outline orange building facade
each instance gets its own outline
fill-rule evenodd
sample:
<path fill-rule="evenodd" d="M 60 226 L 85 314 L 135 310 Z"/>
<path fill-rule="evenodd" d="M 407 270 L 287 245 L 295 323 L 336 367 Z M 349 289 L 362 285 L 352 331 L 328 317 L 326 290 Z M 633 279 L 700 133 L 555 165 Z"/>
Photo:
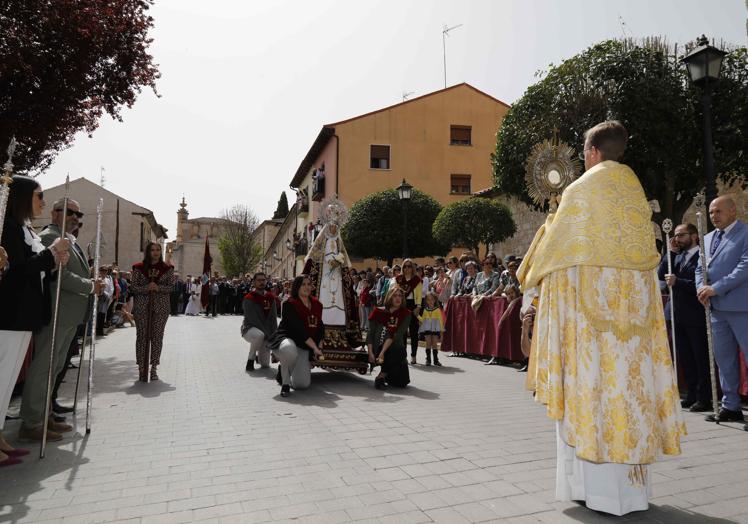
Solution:
<path fill-rule="evenodd" d="M 463 83 L 360 116 L 324 126 L 301 163 L 290 184 L 297 193 L 298 207 L 296 229 L 300 234 L 311 238 L 315 224 L 320 217 L 320 200 L 335 193 L 349 207 L 367 194 L 397 187 L 404 178 L 415 188 L 429 194 L 444 206 L 468 197 L 480 190 L 493 185 L 490 155 L 495 149 L 496 134 L 510 106 L 467 84 Z M 300 256 L 296 268 L 300 271 L 303 262 Z"/>

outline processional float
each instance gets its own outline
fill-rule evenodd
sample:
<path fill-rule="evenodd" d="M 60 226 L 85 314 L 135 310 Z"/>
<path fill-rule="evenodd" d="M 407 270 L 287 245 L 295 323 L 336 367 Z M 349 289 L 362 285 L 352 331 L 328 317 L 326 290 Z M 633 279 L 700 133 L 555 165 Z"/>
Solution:
<path fill-rule="evenodd" d="M 335 370 L 354 370 L 363 375 L 369 371 L 368 352 L 363 341 L 358 312 L 358 301 L 354 291 L 350 267 L 344 261 L 349 260 L 344 246 L 340 239 L 339 252 L 333 264 L 340 270 L 343 305 L 345 312 L 345 322 L 341 325 L 329 325 L 325 322 L 325 330 L 322 347 L 323 359 L 311 360 L 312 367 Z M 324 249 L 319 253 L 320 241 L 325 242 L 324 236 L 330 227 L 334 226 L 336 231 L 333 235 L 338 235 L 348 216 L 347 207 L 334 195 L 321 201 L 321 212 L 325 225 L 317 235 L 324 235 L 321 239 L 316 237 L 305 258 L 304 273 L 309 275 L 315 298 L 324 299 L 320 295 L 323 280 L 330 277 L 324 274 Z"/>

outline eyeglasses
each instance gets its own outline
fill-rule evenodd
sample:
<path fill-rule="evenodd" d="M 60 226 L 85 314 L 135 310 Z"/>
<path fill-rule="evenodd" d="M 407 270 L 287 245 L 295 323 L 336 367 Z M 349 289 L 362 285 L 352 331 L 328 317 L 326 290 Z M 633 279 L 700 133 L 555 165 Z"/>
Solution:
<path fill-rule="evenodd" d="M 584 151 L 580 152 L 578 156 L 580 160 L 584 161 L 585 159 L 585 154 L 587 151 L 591 151 L 594 147 L 595 146 L 588 148 L 582 150 Z"/>
<path fill-rule="evenodd" d="M 70 209 L 67 209 L 67 215 L 68 217 L 76 215 L 79 219 L 80 218 L 84 217 L 84 213 Z M 63 210 L 61 209 L 56 209 L 53 211 L 57 212 L 61 212 Z"/>
<path fill-rule="evenodd" d="M 674 235 L 675 238 L 677 238 L 681 237 L 688 236 L 691 234 L 686 232 L 682 232 Z"/>

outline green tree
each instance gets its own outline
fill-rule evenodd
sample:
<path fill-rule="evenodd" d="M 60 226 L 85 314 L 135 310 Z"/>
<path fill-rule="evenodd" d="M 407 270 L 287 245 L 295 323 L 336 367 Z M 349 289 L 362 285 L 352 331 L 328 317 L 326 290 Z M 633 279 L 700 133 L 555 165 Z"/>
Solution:
<path fill-rule="evenodd" d="M 221 235 L 218 240 L 218 247 L 221 258 L 221 264 L 226 276 L 233 277 L 244 275 L 252 270 L 260 260 L 263 255 L 261 246 L 254 241 L 252 235 L 258 224 L 258 220 L 251 208 L 242 204 L 238 204 L 222 212 L 223 226 Z"/>
<path fill-rule="evenodd" d="M 285 219 L 289 212 L 289 207 L 287 197 L 285 192 L 286 191 L 282 192 L 280 197 L 275 211 L 272 218 L 275 219 Z"/>
<path fill-rule="evenodd" d="M 143 88 L 155 89 L 158 69 L 150 54 L 152 19 L 147 13 L 154 0 L 4 0 L 0 5 L 0 147 L 3 152 L 14 134 L 20 143 L 13 161 L 19 172 L 41 171 L 50 165 L 57 153 L 71 144 L 76 133 L 83 130 L 90 135 L 97 127 L 104 112 L 121 121 L 121 108 L 132 106 Z"/>
<path fill-rule="evenodd" d="M 441 210 L 432 227 L 433 236 L 438 242 L 453 247 L 466 247 L 470 249 L 479 257 L 479 244 L 484 244 L 487 250 L 489 244 L 500 242 L 514 235 L 516 227 L 510 211 L 506 206 L 490 199 L 475 197 L 452 203 Z"/>
<path fill-rule="evenodd" d="M 391 264 L 393 259 L 402 256 L 403 238 L 403 206 L 396 190 L 392 189 L 371 194 L 356 202 L 351 208 L 348 220 L 341 232 L 349 255 L 365 258 L 379 258 L 387 260 Z M 434 240 L 431 229 L 432 224 L 441 210 L 441 205 L 433 198 L 414 188 L 407 210 L 408 227 L 407 232 L 408 255 L 414 257 L 442 255 L 448 251 L 448 246 L 439 243 Z"/>
<path fill-rule="evenodd" d="M 631 41 L 604 41 L 548 70 L 511 108 L 502 122 L 492 160 L 496 186 L 503 192 L 531 204 L 524 183 L 525 163 L 533 146 L 549 136 L 554 127 L 558 127 L 560 138 L 580 152 L 583 148 L 583 134 L 585 130 L 606 119 L 618 119 L 625 125 L 631 137 L 623 162 L 632 167 L 640 179 L 648 198 L 659 200 L 663 217 L 672 217 L 678 224 L 694 197 L 704 186 L 701 91 L 689 82 L 685 68 L 679 60 L 684 56 L 658 38 L 638 43 Z M 730 50 L 724 62 L 722 79 L 713 92 L 713 110 L 715 154 L 719 180 L 729 184 L 748 174 L 748 53 L 744 47 Z"/>

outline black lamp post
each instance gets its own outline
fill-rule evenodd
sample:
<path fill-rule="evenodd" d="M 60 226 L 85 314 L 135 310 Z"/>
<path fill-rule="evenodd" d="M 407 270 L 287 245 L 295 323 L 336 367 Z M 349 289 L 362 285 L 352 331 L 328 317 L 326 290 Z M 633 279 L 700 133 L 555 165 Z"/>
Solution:
<path fill-rule="evenodd" d="M 708 40 L 703 34 L 697 41 L 697 47 L 687 54 L 682 60 L 686 65 L 692 83 L 696 85 L 702 89 L 702 94 L 704 137 L 704 162 L 706 178 L 705 194 L 707 211 L 712 200 L 717 197 L 716 174 L 714 159 L 712 132 L 712 104 L 711 93 L 712 85 L 719 80 L 723 58 L 727 53 L 710 45 Z M 708 221 L 711 227 L 711 220 Z"/>
<path fill-rule="evenodd" d="M 397 188 L 399 197 L 403 206 L 403 243 L 402 254 L 404 260 L 408 255 L 407 236 L 408 232 L 407 219 L 408 204 L 411 198 L 413 186 L 407 183 L 405 179 L 403 179 L 401 184 Z"/>

